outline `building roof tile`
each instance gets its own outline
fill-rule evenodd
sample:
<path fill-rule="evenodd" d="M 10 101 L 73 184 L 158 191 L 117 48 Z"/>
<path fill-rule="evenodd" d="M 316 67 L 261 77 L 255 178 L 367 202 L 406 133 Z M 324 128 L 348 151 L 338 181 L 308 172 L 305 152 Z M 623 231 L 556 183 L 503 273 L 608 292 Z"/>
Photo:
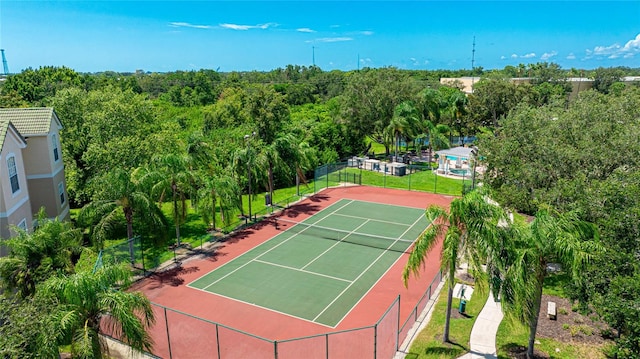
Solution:
<path fill-rule="evenodd" d="M 56 118 L 53 108 L 45 107 L 40 108 L 0 108 L 0 121 L 5 122 L 11 122 L 20 133 L 22 136 L 40 135 L 49 133 L 52 119 Z"/>

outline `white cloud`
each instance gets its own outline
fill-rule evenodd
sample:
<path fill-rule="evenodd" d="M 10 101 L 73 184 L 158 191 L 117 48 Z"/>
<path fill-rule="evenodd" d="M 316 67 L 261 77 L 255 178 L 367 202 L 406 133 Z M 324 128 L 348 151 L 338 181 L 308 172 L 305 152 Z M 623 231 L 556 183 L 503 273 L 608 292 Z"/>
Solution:
<path fill-rule="evenodd" d="M 372 31 L 363 31 L 359 32 L 359 34 L 367 36 L 370 36 L 374 34 L 374 32 Z"/>
<path fill-rule="evenodd" d="M 557 55 L 557 51 L 553 51 L 548 53 L 543 53 L 540 58 L 541 60 L 545 61 Z"/>
<path fill-rule="evenodd" d="M 243 25 L 235 24 L 223 23 L 219 25 L 219 26 L 223 28 L 234 30 L 244 31 L 252 29 L 268 29 L 269 27 L 276 26 L 276 24 L 274 23 L 269 23 L 254 25 Z"/>
<path fill-rule="evenodd" d="M 595 57 L 603 58 L 616 59 L 621 57 L 626 58 L 632 58 L 636 54 L 640 53 L 640 32 L 636 37 L 626 42 L 624 46 L 619 45 L 621 44 L 616 43 L 609 45 L 594 46 L 593 50 L 587 49 L 585 50 L 586 54 L 585 58 L 588 59 Z"/>
<path fill-rule="evenodd" d="M 522 58 L 532 58 L 536 57 L 536 54 L 534 53 L 530 53 L 520 56 Z"/>
<path fill-rule="evenodd" d="M 208 29 L 212 27 L 208 25 L 200 25 L 192 24 L 185 22 L 171 22 L 168 24 L 172 27 L 183 27 L 201 29 Z"/>
<path fill-rule="evenodd" d="M 499 58 L 502 60 L 508 59 L 507 58 L 507 57 L 503 55 Z"/>
<path fill-rule="evenodd" d="M 309 28 L 299 28 L 297 29 L 296 30 L 296 31 L 306 33 L 315 33 L 316 31 Z"/>
<path fill-rule="evenodd" d="M 566 59 L 571 60 L 572 60 L 576 59 L 576 56 L 572 53 L 570 53 L 566 58 Z"/>
<path fill-rule="evenodd" d="M 332 42 L 338 42 L 351 41 L 354 39 L 350 37 L 326 37 L 324 38 L 319 38 L 314 41 L 319 42 L 323 42 L 327 43 Z"/>
<path fill-rule="evenodd" d="M 514 53 L 514 54 L 511 55 L 511 58 L 514 59 L 518 58 L 518 55 Z"/>
<path fill-rule="evenodd" d="M 636 52 L 640 51 L 640 32 L 636 37 L 636 38 L 627 42 L 623 48 L 623 51 L 628 52 Z"/>

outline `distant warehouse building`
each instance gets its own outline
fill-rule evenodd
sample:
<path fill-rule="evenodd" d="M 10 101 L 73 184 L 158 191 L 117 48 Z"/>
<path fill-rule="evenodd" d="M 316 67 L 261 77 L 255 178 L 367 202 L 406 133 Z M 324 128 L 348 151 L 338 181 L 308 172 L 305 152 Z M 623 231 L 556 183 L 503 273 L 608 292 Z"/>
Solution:
<path fill-rule="evenodd" d="M 66 191 L 65 176 L 59 133 L 62 125 L 53 108 L 22 108 L 20 109 L 0 109 L 0 238 L 6 239 L 12 236 L 9 225 L 14 225 L 27 230 L 33 229 L 33 216 L 43 207 L 48 217 L 63 220 L 69 219 L 69 205 Z M 0 255 L 4 254 L 0 247 Z"/>
<path fill-rule="evenodd" d="M 467 94 L 473 93 L 473 86 L 481 80 L 481 77 L 460 77 L 456 78 L 440 78 L 440 84 L 459 88 L 462 91 Z M 587 78 L 580 77 L 578 78 L 569 78 L 565 79 L 571 86 L 572 90 L 570 96 L 574 97 L 578 92 L 593 88 L 594 80 Z M 534 78 L 526 77 L 522 77 L 518 78 L 510 78 L 511 83 L 520 84 L 531 83 Z"/>

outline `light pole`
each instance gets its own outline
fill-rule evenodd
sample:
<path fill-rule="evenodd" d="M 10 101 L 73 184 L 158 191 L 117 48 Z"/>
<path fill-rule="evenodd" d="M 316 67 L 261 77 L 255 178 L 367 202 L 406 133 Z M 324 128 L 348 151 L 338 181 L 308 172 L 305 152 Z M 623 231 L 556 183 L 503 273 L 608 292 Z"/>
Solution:
<path fill-rule="evenodd" d="M 246 156 L 247 154 L 247 160 L 246 158 L 247 165 L 248 187 L 248 216 L 249 220 L 252 220 L 252 211 L 251 196 L 252 192 L 251 181 L 251 175 L 250 158 L 251 158 L 250 151 L 250 138 L 256 135 L 255 131 L 250 135 L 245 135 L 244 137 L 247 147 Z"/>

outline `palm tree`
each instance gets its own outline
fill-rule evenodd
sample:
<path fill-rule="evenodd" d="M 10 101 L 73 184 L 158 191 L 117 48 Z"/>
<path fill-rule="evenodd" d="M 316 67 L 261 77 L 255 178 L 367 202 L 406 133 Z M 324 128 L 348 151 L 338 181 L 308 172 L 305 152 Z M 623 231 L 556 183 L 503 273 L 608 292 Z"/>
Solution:
<path fill-rule="evenodd" d="M 441 123 L 441 116 L 447 105 L 443 99 L 441 93 L 435 89 L 427 88 L 419 93 L 418 98 L 418 103 L 419 113 L 421 114 L 423 130 L 427 136 L 429 142 L 428 149 L 428 162 L 431 163 L 431 151 L 445 148 L 449 148 L 449 141 L 444 133 L 450 129 Z"/>
<path fill-rule="evenodd" d="M 452 94 L 448 100 L 449 111 L 451 111 L 452 116 L 452 127 L 455 127 L 461 137 L 463 136 L 462 131 L 463 125 L 462 118 L 467 112 L 468 99 L 466 95 L 462 91 L 458 90 Z"/>
<path fill-rule="evenodd" d="M 139 176 L 140 168 L 130 174 L 123 169 L 115 169 L 93 181 L 96 191 L 96 200 L 88 204 L 81 209 L 78 220 L 82 223 L 91 228 L 91 232 L 96 248 L 102 249 L 104 240 L 112 236 L 113 230 L 122 219 L 121 213 L 124 217 L 129 247 L 130 260 L 133 265 L 135 261 L 133 242 L 133 223 L 135 215 L 141 215 L 151 222 L 152 227 L 164 231 L 167 225 L 165 216 L 144 190 Z"/>
<path fill-rule="evenodd" d="M 73 269 L 72 256 L 79 255 L 82 250 L 82 235 L 80 231 L 73 228 L 70 222 L 62 222 L 58 220 L 48 220 L 43 207 L 38 214 L 37 218 L 38 226 L 32 234 L 18 227 L 11 227 L 17 233 L 16 237 L 3 241 L 3 245 L 7 246 L 11 251 L 7 257 L 0 257 L 0 283 L 5 291 L 15 291 L 19 297 L 25 298 L 34 294 L 37 284 L 58 273 L 71 273 Z"/>
<path fill-rule="evenodd" d="M 147 172 L 142 180 L 146 183 L 151 180 L 151 195 L 158 199 L 160 206 L 169 192 L 171 194 L 172 208 L 172 213 L 175 226 L 176 238 L 176 246 L 181 246 L 180 229 L 180 224 L 186 217 L 187 207 L 186 205 L 187 195 L 193 184 L 193 177 L 190 164 L 190 159 L 188 155 L 174 154 L 167 154 L 154 157 L 152 161 L 153 167 L 151 171 Z"/>
<path fill-rule="evenodd" d="M 418 114 L 416 110 L 410 102 L 406 101 L 398 105 L 394 110 L 393 116 L 387 128 L 387 132 L 391 134 L 394 139 L 395 145 L 395 157 L 397 162 L 400 139 L 404 136 L 413 136 L 419 132 L 419 123 Z"/>
<path fill-rule="evenodd" d="M 65 276 L 52 277 L 38 288 L 38 295 L 48 298 L 54 298 L 60 304 L 50 316 L 58 329 L 58 340 L 61 344 L 65 339 L 70 338 L 73 358 L 102 358 L 107 348 L 102 336 L 103 330 L 112 336 L 121 339 L 133 349 L 151 351 L 153 342 L 146 330 L 155 320 L 150 301 L 141 293 L 123 291 L 131 282 L 131 271 L 124 265 L 106 266 L 95 272 L 87 271 Z"/>
<path fill-rule="evenodd" d="M 456 268 L 463 257 L 468 261 L 471 274 L 476 278 L 483 277 L 480 263 L 488 257 L 488 253 L 500 237 L 498 223 L 505 220 L 506 215 L 501 208 L 489 202 L 483 192 L 473 191 L 460 198 L 451 201 L 449 212 L 444 208 L 433 205 L 427 208 L 426 215 L 431 224 L 420 237 L 415 244 L 403 272 L 405 287 L 412 272 L 417 277 L 429 251 L 444 237 L 441 255 L 441 269 L 448 285 L 448 297 L 443 342 L 449 342 L 449 327 Z M 477 284 L 482 285 L 482 280 L 477 280 Z"/>
<path fill-rule="evenodd" d="M 225 224 L 229 224 L 233 208 L 241 209 L 241 197 L 240 188 L 234 178 L 228 175 L 211 172 L 212 173 L 204 173 L 201 177 L 201 185 L 198 192 L 198 210 L 206 224 L 211 225 L 214 230 L 217 228 L 216 223 L 216 217 L 218 202 L 219 204 L 221 221 Z"/>
<path fill-rule="evenodd" d="M 597 239 L 598 235 L 595 226 L 580 220 L 575 213 L 561 214 L 550 209 L 540 209 L 532 222 L 523 228 L 519 228 L 499 249 L 493 252 L 492 263 L 497 264 L 491 283 L 494 295 L 499 293 L 503 309 L 506 314 L 528 325 L 530 330 L 527 352 L 527 358 L 533 358 L 536 331 L 541 304 L 542 292 L 548 264 L 557 262 L 567 272 L 575 277 L 590 259 L 594 250 L 598 250 L 599 246 L 588 239 Z"/>

